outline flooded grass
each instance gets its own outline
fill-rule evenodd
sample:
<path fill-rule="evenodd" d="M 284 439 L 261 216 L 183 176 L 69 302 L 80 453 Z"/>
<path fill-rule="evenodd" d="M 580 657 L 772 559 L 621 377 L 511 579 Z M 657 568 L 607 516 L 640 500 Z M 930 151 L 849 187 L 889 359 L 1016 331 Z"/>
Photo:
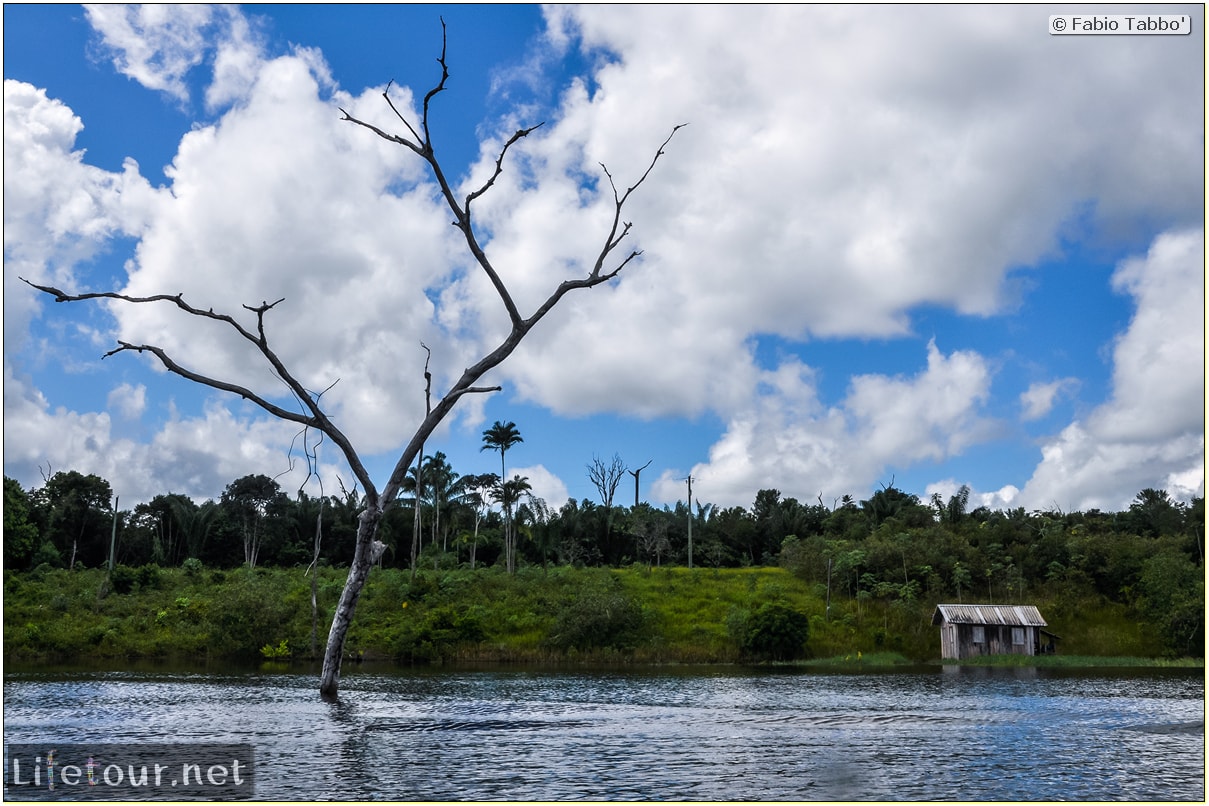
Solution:
<path fill-rule="evenodd" d="M 1126 656 L 1120 657 L 1077 655 L 989 655 L 959 660 L 944 660 L 943 665 L 998 667 L 1077 668 L 1124 668 L 1139 667 L 1162 668 L 1204 668 L 1204 659 L 1186 658 L 1173 659 Z"/>

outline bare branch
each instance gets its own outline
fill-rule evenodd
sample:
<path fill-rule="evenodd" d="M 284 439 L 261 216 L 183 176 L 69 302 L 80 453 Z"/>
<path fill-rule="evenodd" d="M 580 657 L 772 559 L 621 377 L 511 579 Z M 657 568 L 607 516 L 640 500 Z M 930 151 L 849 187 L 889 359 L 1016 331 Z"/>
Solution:
<path fill-rule="evenodd" d="M 422 126 L 424 130 L 424 145 L 429 154 L 432 153 L 429 123 L 429 115 L 430 103 L 434 97 L 445 89 L 445 85 L 449 77 L 449 73 L 446 60 L 447 48 L 447 28 L 443 17 L 441 17 L 442 37 L 442 49 L 438 62 L 442 69 L 441 80 L 424 97 L 422 107 Z"/>
<path fill-rule="evenodd" d="M 603 247 L 590 275 L 593 279 L 599 277 L 603 280 L 613 279 L 624 266 L 641 253 L 633 252 L 618 266 L 610 272 L 601 275 L 604 263 L 610 254 L 628 234 L 632 225 L 628 222 L 621 222 L 622 209 L 632 193 L 640 187 L 648 178 L 659 160 L 664 154 L 664 150 L 679 130 L 689 124 L 679 124 L 674 127 L 669 135 L 657 150 L 649 165 L 635 184 L 628 188 L 625 193 L 619 196 L 612 176 L 605 165 L 600 164 L 613 191 L 614 201 L 614 211 L 613 222 Z M 621 224 L 621 233 L 617 232 Z"/>
<path fill-rule="evenodd" d="M 501 150 L 496 162 L 493 174 L 482 187 L 468 195 L 465 200 L 465 209 L 468 216 L 471 203 L 493 186 L 496 180 L 503 170 L 503 162 L 508 149 L 515 143 L 537 129 L 544 125 L 544 122 L 531 127 L 518 130 L 505 144 Z"/>
<path fill-rule="evenodd" d="M 614 453 L 612 460 L 608 465 L 598 456 L 593 456 L 592 463 L 587 465 L 589 479 L 596 488 L 606 508 L 611 508 L 617 488 L 625 471 L 625 465 L 618 453 Z"/>
<path fill-rule="evenodd" d="M 92 292 L 72 295 L 54 287 L 38 285 L 24 278 L 18 278 L 32 287 L 54 297 L 57 302 L 72 302 L 99 299 L 111 299 L 133 304 L 169 302 L 188 314 L 226 324 L 242 337 L 253 344 L 298 401 L 309 414 L 295 412 L 277 405 L 246 387 L 199 373 L 180 365 L 161 347 L 144 344 L 139 345 L 118 340 L 119 346 L 105 353 L 103 359 L 127 351 L 153 354 L 167 370 L 195 383 L 237 395 L 252 402 L 273 416 L 319 430 L 337 444 L 348 461 L 351 469 L 365 488 L 368 497 L 375 493 L 368 473 L 348 439 L 330 420 L 318 404 L 318 396 L 312 394 L 295 378 L 269 345 L 264 320 L 265 314 L 282 302 L 284 298 L 271 303 L 263 302 L 258 306 L 242 306 L 257 316 L 256 333 L 251 332 L 231 316 L 197 308 L 185 302 L 182 294 L 138 297 L 112 292 Z"/>
<path fill-rule="evenodd" d="M 470 387 L 450 392 L 450 395 L 458 397 L 467 394 L 482 394 L 498 392 L 502 390 L 501 386 L 496 385 L 488 387 Z"/>
<path fill-rule="evenodd" d="M 126 350 L 140 353 L 148 352 L 155 356 L 167 370 L 195 383 L 237 395 L 254 403 L 276 417 L 308 426 L 319 427 L 315 418 L 285 409 L 269 401 L 246 387 L 206 376 L 183 367 L 168 355 L 162 348 L 151 345 L 137 345 L 122 341 L 118 341 L 120 346 L 104 354 L 104 359 Z"/>
<path fill-rule="evenodd" d="M 382 95 L 391 109 L 412 135 L 412 136 L 418 143 L 422 139 L 412 126 L 396 107 L 393 102 L 389 94 L 390 89 L 393 84 L 393 78 L 384 90 Z"/>
<path fill-rule="evenodd" d="M 344 109 L 340 108 L 344 120 L 359 125 L 372 131 L 383 139 L 403 145 L 409 148 L 419 154 L 423 155 L 423 150 L 420 145 L 397 135 L 390 134 L 371 124 L 353 117 Z M 394 108 L 393 103 L 391 103 L 391 108 Z M 390 102 L 389 96 L 386 101 Z"/>

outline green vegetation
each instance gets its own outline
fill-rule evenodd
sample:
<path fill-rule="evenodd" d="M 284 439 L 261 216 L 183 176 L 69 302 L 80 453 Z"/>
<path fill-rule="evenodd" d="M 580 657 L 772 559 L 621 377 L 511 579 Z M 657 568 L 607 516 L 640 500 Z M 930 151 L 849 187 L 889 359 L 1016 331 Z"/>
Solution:
<path fill-rule="evenodd" d="M 425 459 L 425 491 L 390 510 L 379 533 L 386 550 L 366 585 L 345 649 L 353 656 L 419 664 L 463 660 L 661 663 L 784 662 L 874 665 L 937 660 L 940 645 L 931 616 L 938 602 L 1034 604 L 1059 636 L 1058 657 L 1204 658 L 1204 499 L 1175 503 L 1163 490 L 1143 490 L 1124 513 L 967 510 L 967 491 L 926 504 L 891 485 L 858 502 L 847 496 L 828 509 L 761 489 L 751 509 L 621 507 L 570 501 L 556 510 L 523 491 L 499 488 L 500 512 L 485 506 L 499 475 L 458 476 L 439 452 Z M 41 489 L 26 492 L 10 479 L 5 484 L 4 648 L 7 658 L 239 658 L 283 661 L 310 658 L 323 643 L 352 555 L 359 496 L 291 499 L 264 476 L 235 480 L 218 500 L 198 504 L 179 494 L 162 495 L 130 512 L 113 512 L 108 482 L 69 471 L 54 474 Z M 106 571 L 115 523 L 117 566 Z M 686 531 L 691 517 L 695 545 L 690 559 Z M 322 538 L 315 571 L 315 535 L 318 524 Z M 319 611 L 312 613 L 312 581 Z"/>
<path fill-rule="evenodd" d="M 1016 655 L 998 655 L 994 656 L 982 656 L 956 661 L 945 661 L 946 665 L 1003 667 L 1074 668 L 1111 668 L 1134 667 L 1179 668 L 1204 668 L 1204 660 L 1197 658 L 1157 658 L 1094 656 L 1083 655 L 1073 656 L 1047 655 L 1032 657 Z"/>
<path fill-rule="evenodd" d="M 411 663 L 474 661 L 525 662 L 692 663 L 784 661 L 857 669 L 937 661 L 940 641 L 930 622 L 933 605 L 919 601 L 909 608 L 887 601 L 833 601 L 830 617 L 814 586 L 782 568 L 722 569 L 653 568 L 640 565 L 619 569 L 526 566 L 513 575 L 498 567 L 410 573 L 399 569 L 373 570 L 347 644 L 353 657 Z M 38 569 L 5 573 L 4 652 L 8 660 L 47 661 L 129 658 L 283 660 L 311 658 L 311 580 L 302 569 L 205 569 L 192 562 L 188 568 L 117 567 L 111 579 L 103 570 Z M 1126 665 L 1117 655 L 1161 656 L 1163 643 L 1122 606 L 1059 597 L 1036 601 L 1055 629 L 1081 655 L 980 661 L 985 663 L 1043 665 Z M 328 623 L 343 584 L 344 570 L 320 567 L 316 584 L 320 616 L 315 639 L 321 653 Z M 120 593 L 114 580 L 126 580 Z"/>

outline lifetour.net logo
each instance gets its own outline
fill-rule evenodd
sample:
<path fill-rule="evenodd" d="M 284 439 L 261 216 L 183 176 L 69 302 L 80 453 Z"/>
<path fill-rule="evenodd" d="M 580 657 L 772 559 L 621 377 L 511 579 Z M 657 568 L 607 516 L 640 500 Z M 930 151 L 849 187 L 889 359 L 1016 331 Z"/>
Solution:
<path fill-rule="evenodd" d="M 218 801 L 250 799 L 254 796 L 254 748 L 247 744 L 80 744 L 5 744 L 4 799 L 25 801 L 126 800 L 185 800 L 194 799 Z"/>

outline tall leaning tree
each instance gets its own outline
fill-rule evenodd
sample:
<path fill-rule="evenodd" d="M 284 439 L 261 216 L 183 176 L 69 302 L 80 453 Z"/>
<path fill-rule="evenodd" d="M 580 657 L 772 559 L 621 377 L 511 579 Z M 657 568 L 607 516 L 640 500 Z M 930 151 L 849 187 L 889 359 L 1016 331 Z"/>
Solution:
<path fill-rule="evenodd" d="M 275 417 L 321 433 L 339 448 L 364 491 L 353 560 L 330 628 L 320 680 L 320 694 L 329 700 L 337 697 L 346 637 L 373 560 L 373 545 L 384 514 L 393 506 L 402 485 L 422 445 L 463 396 L 499 391 L 499 386 L 476 386 L 482 376 L 505 361 L 528 334 L 567 294 L 612 281 L 641 251 L 617 252 L 633 225 L 621 218 L 629 197 L 646 181 L 680 126 L 674 126 L 636 182 L 621 192 L 605 165 L 600 166 L 612 192 L 612 214 L 604 240 L 585 277 L 561 281 L 537 308 L 525 316 L 519 309 L 501 275 L 488 256 L 472 218 L 472 204 L 490 190 L 503 171 L 507 152 L 543 124 L 517 130 L 500 150 L 492 173 L 480 187 L 459 198 L 436 155 L 429 125 L 432 101 L 445 90 L 449 75 L 446 59 L 447 35 L 442 21 L 441 77 L 423 98 L 418 126 L 411 123 L 392 102 L 389 84 L 382 96 L 403 133 L 392 133 L 341 111 L 344 120 L 365 128 L 382 139 L 409 149 L 426 164 L 472 257 L 490 282 L 510 321 L 509 331 L 501 341 L 467 368 L 419 423 L 382 488 L 377 487 L 344 431 L 330 418 L 319 401 L 323 394 L 309 391 L 271 346 L 267 318 L 284 299 L 244 307 L 253 323 L 245 324 L 231 314 L 194 307 L 178 293 L 139 297 L 113 292 L 72 293 L 22 280 L 60 302 L 108 299 L 128 304 L 173 305 L 184 315 L 212 321 L 218 327 L 229 328 L 246 342 L 288 387 L 298 409 L 281 406 L 244 386 L 197 372 L 179 363 L 160 346 L 121 341 L 103 357 L 123 352 L 149 353 L 170 372 L 195 383 L 230 393 L 250 401 Z"/>

